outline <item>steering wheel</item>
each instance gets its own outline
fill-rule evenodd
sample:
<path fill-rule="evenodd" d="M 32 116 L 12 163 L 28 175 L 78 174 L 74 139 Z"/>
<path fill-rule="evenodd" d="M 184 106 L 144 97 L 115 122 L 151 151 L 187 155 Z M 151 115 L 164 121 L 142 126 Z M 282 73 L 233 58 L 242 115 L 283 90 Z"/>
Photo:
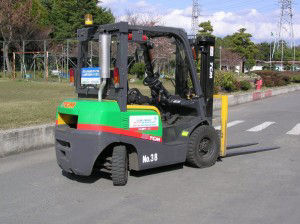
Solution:
<path fill-rule="evenodd" d="M 157 82 L 159 78 L 159 74 L 157 73 L 153 74 L 149 72 L 147 72 L 147 77 L 143 80 L 143 84 L 146 86 L 151 86 Z"/>

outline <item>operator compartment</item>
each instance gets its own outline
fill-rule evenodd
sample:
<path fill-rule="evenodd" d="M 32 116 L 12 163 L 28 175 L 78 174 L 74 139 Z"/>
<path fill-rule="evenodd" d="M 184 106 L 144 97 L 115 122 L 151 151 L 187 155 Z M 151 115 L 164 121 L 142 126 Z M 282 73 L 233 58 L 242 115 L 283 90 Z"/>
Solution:
<path fill-rule="evenodd" d="M 76 91 L 78 94 L 78 98 L 92 98 L 100 103 L 109 100 L 117 103 L 121 112 L 127 112 L 127 106 L 135 105 L 150 106 L 157 108 L 163 131 L 164 142 L 173 141 L 181 136 L 181 132 L 195 119 L 197 119 L 204 114 L 205 107 L 203 107 L 203 95 L 201 92 L 198 78 L 200 75 L 200 65 L 196 71 L 194 64 L 198 65 L 200 59 L 196 57 L 191 50 L 190 42 L 186 42 L 184 36 L 173 34 L 165 35 L 165 32 L 157 32 L 150 29 L 146 29 L 142 30 L 138 27 L 129 27 L 128 32 L 120 33 L 113 29 L 104 27 L 100 29 L 94 28 L 85 28 L 78 31 L 79 49 L 79 58 L 75 81 Z M 86 130 L 88 128 L 95 129 L 96 127 L 86 125 L 91 123 L 91 119 L 86 121 L 85 125 L 81 124 L 82 117 L 78 117 L 79 125 L 74 125 L 70 119 L 68 127 Z M 91 110 L 86 110 L 87 113 L 91 114 Z M 126 124 L 121 126 L 126 128 Z"/>

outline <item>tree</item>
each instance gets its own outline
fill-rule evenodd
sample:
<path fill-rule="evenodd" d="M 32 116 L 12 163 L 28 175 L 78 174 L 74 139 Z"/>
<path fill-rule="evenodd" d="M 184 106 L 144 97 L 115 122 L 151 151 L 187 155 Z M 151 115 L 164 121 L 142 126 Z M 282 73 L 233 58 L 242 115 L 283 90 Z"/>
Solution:
<path fill-rule="evenodd" d="M 221 52 L 222 56 L 222 60 L 221 62 L 222 66 L 225 66 L 229 68 L 230 70 L 235 71 L 235 66 L 237 66 L 241 65 L 242 57 L 237 53 L 232 51 L 232 50 L 225 48 L 223 48 Z"/>
<path fill-rule="evenodd" d="M 8 55 L 9 49 L 11 46 L 21 52 L 22 44 L 22 40 L 35 39 L 39 39 L 44 38 L 49 34 L 49 30 L 46 26 L 47 16 L 47 12 L 43 7 L 38 0 L 25 0 L 21 1 L 13 0 L 0 0 L 0 30 L 1 36 L 5 43 L 4 50 L 4 56 L 6 60 L 7 69 L 10 74 L 11 72 L 11 67 Z M 20 41 L 13 41 L 18 40 Z"/>
<path fill-rule="evenodd" d="M 156 61 L 156 64 L 161 66 L 165 63 L 163 61 L 169 58 L 175 51 L 175 46 L 173 43 L 174 40 L 170 38 L 166 37 L 158 37 L 151 39 L 151 40 L 155 46 L 153 50 L 153 61 Z M 143 14 L 135 12 L 131 10 L 126 10 L 126 14 L 124 20 L 126 21 L 131 25 L 151 26 L 155 26 L 160 24 L 161 20 L 161 16 L 154 14 L 156 13 L 144 12 Z M 128 52 L 129 51 L 131 55 L 136 49 L 135 45 L 130 44 Z"/>
<path fill-rule="evenodd" d="M 208 21 L 200 23 L 199 26 L 201 28 L 198 32 L 197 35 L 200 36 L 213 36 L 212 34 L 214 30 L 213 31 L 213 26 L 212 26 L 210 21 L 208 19 Z"/>
<path fill-rule="evenodd" d="M 56 39 L 63 39 L 72 38 L 76 36 L 77 29 L 84 27 L 84 16 L 87 14 L 92 14 L 93 16 L 94 24 L 100 25 L 114 22 L 114 17 L 110 11 L 97 5 L 99 1 L 95 0 L 63 0 L 65 1 L 57 0 L 52 0 L 48 1 L 44 0 L 43 3 L 50 11 L 49 19 L 53 29 L 51 36 Z"/>
<path fill-rule="evenodd" d="M 144 78 L 145 70 L 145 64 L 143 63 L 135 63 L 130 70 L 131 75 L 132 74 L 135 74 L 136 75 L 138 79 L 142 79 Z"/>
<path fill-rule="evenodd" d="M 126 14 L 124 19 L 131 25 L 151 26 L 155 26 L 159 24 L 161 21 L 161 16 L 157 15 L 154 13 L 147 12 L 139 13 L 132 10 L 126 10 Z"/>
<path fill-rule="evenodd" d="M 256 46 L 258 50 L 256 56 L 255 54 L 255 59 L 265 61 L 269 61 L 270 57 L 270 43 L 266 42 L 264 42 L 256 44 Z"/>
<path fill-rule="evenodd" d="M 249 69 L 255 65 L 255 61 L 254 57 L 257 53 L 258 51 L 256 46 L 251 40 L 252 35 L 250 33 L 246 33 L 246 29 L 245 28 L 241 28 L 237 32 L 230 36 L 228 36 L 224 39 L 230 40 L 229 44 L 232 50 L 242 56 L 243 60 L 243 64 L 242 69 L 243 73 L 245 66 L 248 70 Z"/>

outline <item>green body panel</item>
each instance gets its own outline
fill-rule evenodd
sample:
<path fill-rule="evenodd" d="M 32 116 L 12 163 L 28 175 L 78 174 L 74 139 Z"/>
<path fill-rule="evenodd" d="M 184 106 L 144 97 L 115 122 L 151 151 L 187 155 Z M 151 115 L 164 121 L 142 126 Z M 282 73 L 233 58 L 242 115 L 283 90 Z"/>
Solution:
<path fill-rule="evenodd" d="M 162 137 L 162 124 L 160 116 L 155 110 L 141 109 L 136 110 L 134 109 L 127 110 L 127 112 L 121 112 L 118 103 L 115 101 L 103 101 L 87 100 L 70 99 L 63 101 L 57 109 L 57 118 L 59 113 L 63 114 L 78 115 L 78 124 L 91 124 L 107 126 L 129 130 L 129 117 L 132 116 L 154 115 L 158 115 L 159 119 L 159 125 L 158 130 L 150 130 L 138 131 L 144 134 L 149 134 L 155 136 Z M 64 105 L 65 102 L 76 103 L 75 108 L 65 108 Z"/>

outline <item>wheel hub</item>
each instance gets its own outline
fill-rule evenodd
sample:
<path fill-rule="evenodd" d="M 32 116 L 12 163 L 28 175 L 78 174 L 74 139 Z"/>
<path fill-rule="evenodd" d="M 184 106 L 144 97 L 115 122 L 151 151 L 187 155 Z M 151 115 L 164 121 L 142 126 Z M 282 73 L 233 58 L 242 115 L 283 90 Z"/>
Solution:
<path fill-rule="evenodd" d="M 206 138 L 204 138 L 200 141 L 199 146 L 199 153 L 207 154 L 209 152 L 210 140 Z"/>

